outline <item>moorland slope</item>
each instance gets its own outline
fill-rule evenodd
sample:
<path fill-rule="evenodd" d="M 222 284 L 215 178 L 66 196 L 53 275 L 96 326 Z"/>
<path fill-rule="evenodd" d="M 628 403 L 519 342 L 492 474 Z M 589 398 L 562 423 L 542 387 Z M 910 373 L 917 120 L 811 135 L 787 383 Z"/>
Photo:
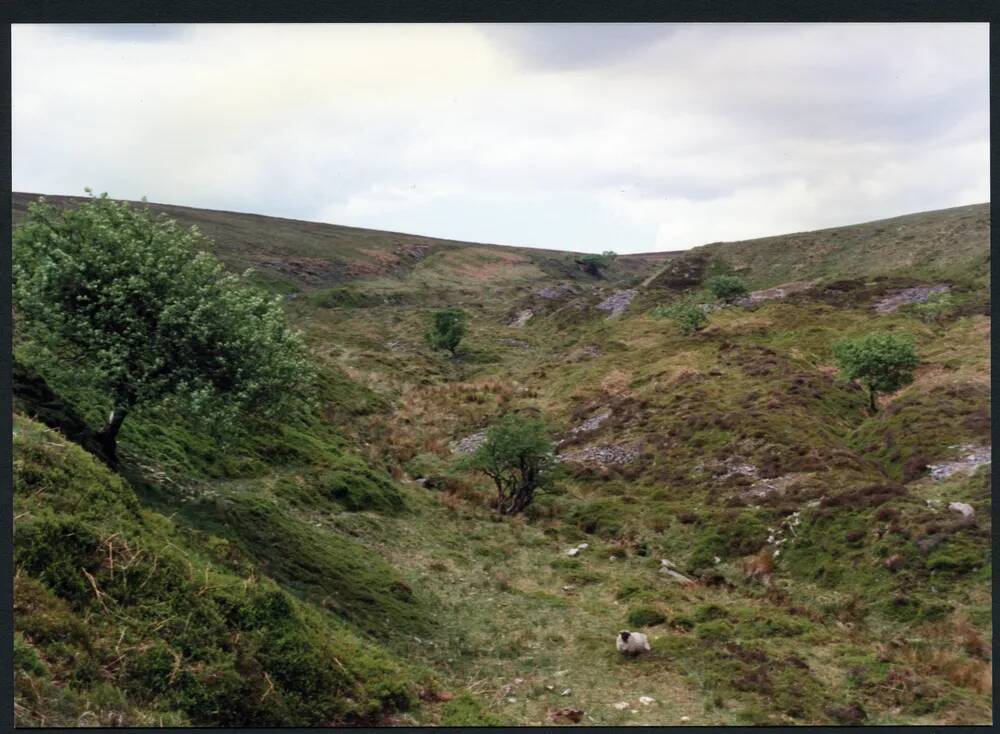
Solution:
<path fill-rule="evenodd" d="M 259 283 L 283 295 L 289 319 L 305 333 L 321 374 L 316 411 L 266 425 L 250 421 L 224 442 L 166 409 L 147 410 L 122 428 L 122 468 L 115 474 L 80 447 L 107 407 L 46 345 L 17 342 L 15 450 L 17 715 L 19 724 L 548 724 L 784 724 L 982 724 L 991 722 L 989 206 L 984 204 L 817 232 L 617 259 L 598 277 L 585 271 L 572 253 L 465 243 L 239 214 L 153 205 L 184 224 L 197 224 L 230 268 L 256 267 Z M 491 513 L 489 484 L 455 464 L 481 431 L 509 410 L 542 414 L 551 427 L 566 473 L 557 491 L 540 496 L 524 516 L 500 520 Z M 830 347 L 839 338 L 876 330 L 910 334 L 922 360 L 914 381 L 869 413 L 863 390 L 838 376 Z M 689 337 L 651 311 L 721 273 L 737 274 L 759 291 L 711 312 L 708 327 Z M 431 351 L 422 338 L 431 312 L 446 304 L 469 312 L 469 333 L 455 358 Z M 616 653 L 613 636 L 624 627 L 648 633 L 653 652 L 631 661 Z M 764 550 L 777 551 L 771 585 L 744 578 L 741 559 Z M 15 222 L 32 195 L 15 194 Z M 971 507 L 971 518 L 949 506 L 955 501 Z"/>

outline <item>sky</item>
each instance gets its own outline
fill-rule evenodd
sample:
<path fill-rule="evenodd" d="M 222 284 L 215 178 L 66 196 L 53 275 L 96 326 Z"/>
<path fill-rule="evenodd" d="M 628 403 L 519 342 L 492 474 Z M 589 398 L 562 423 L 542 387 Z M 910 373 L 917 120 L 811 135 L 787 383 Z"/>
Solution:
<path fill-rule="evenodd" d="M 489 243 L 622 253 L 686 249 L 697 245 L 845 225 L 919 211 L 983 202 L 989 199 L 988 24 L 863 24 L 17 25 L 12 28 L 13 187 L 15 191 L 81 195 L 86 187 L 121 198 L 248 212 Z"/>

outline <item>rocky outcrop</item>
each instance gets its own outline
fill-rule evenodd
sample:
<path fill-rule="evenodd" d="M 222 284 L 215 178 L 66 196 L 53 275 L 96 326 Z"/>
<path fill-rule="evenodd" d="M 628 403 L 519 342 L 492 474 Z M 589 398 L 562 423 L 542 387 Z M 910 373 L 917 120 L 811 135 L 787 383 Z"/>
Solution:
<path fill-rule="evenodd" d="M 557 286 L 548 286 L 534 293 L 535 296 L 542 299 L 556 301 L 563 300 L 577 293 L 576 289 L 569 285 L 562 284 Z"/>
<path fill-rule="evenodd" d="M 991 463 L 991 447 L 987 447 L 968 445 L 951 447 L 961 450 L 965 455 L 961 458 L 956 460 L 928 465 L 930 476 L 935 480 L 944 480 L 955 474 L 969 474 L 975 471 L 979 466 Z"/>
<path fill-rule="evenodd" d="M 637 447 L 624 444 L 620 445 L 609 445 L 588 447 L 564 453 L 559 455 L 560 461 L 585 464 L 590 463 L 604 465 L 623 465 L 633 462 L 639 457 L 640 453 Z"/>
<path fill-rule="evenodd" d="M 948 292 L 951 288 L 946 284 L 938 284 L 931 286 L 920 286 L 908 288 L 891 293 L 874 304 L 873 309 L 879 313 L 892 313 L 902 306 L 928 301 L 934 295 Z"/>
<path fill-rule="evenodd" d="M 812 280 L 810 281 L 796 281 L 783 284 L 771 288 L 751 292 L 746 296 L 733 301 L 734 305 L 745 306 L 755 305 L 764 301 L 782 299 L 793 293 L 801 292 L 812 288 L 817 282 Z"/>
<path fill-rule="evenodd" d="M 487 428 L 477 432 L 452 443 L 450 447 L 454 453 L 472 454 L 485 442 L 487 435 Z"/>
<path fill-rule="evenodd" d="M 598 310 L 604 311 L 610 314 L 609 318 L 613 318 L 619 316 L 625 312 L 639 291 L 632 289 L 627 289 L 629 290 L 617 291 L 596 306 Z"/>

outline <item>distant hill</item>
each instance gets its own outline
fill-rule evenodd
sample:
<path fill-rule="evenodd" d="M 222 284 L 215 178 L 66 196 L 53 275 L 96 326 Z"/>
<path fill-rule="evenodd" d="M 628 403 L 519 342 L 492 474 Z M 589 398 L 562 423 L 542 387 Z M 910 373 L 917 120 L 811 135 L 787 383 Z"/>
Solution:
<path fill-rule="evenodd" d="M 449 253 L 438 264 L 443 267 L 453 266 L 470 274 L 475 273 L 477 267 L 495 265 L 499 275 L 511 275 L 509 265 L 519 263 L 535 271 L 534 276 L 575 278 L 585 276 L 574 261 L 584 253 L 468 242 L 253 214 L 149 203 L 151 209 L 165 214 L 186 226 L 194 225 L 215 242 L 217 255 L 235 269 L 253 267 L 276 278 L 304 288 L 328 287 L 361 278 L 407 274 L 421 261 L 439 253 Z M 611 278 L 616 279 L 645 273 L 650 266 L 681 253 L 665 252 L 619 257 Z M 42 194 L 14 192 L 12 206 L 15 225 L 24 217 L 29 202 L 37 199 Z M 46 200 L 59 207 L 82 203 L 86 197 L 45 195 Z M 525 276 L 525 267 L 512 275 Z"/>
<path fill-rule="evenodd" d="M 843 278 L 893 274 L 948 274 L 965 268 L 981 266 L 988 273 L 990 220 L 990 204 L 979 204 L 918 213 L 848 226 L 741 241 L 712 243 L 695 249 L 723 260 L 738 272 L 746 272 L 755 286 L 769 286 L 784 282 L 831 276 Z"/>
<path fill-rule="evenodd" d="M 322 288 L 383 276 L 405 277 L 428 257 L 445 284 L 477 279 L 486 273 L 491 281 L 508 278 L 514 283 L 551 278 L 590 281 L 574 262 L 583 253 L 460 241 L 252 214 L 151 203 L 150 208 L 174 218 L 186 226 L 195 225 L 216 244 L 216 254 L 234 269 L 254 268 L 290 290 Z M 860 277 L 884 274 L 947 275 L 973 268 L 988 270 L 990 205 L 986 203 L 907 215 L 854 225 L 740 241 L 710 243 L 686 252 L 690 255 L 708 255 L 745 276 L 754 287 L 766 287 L 785 282 L 826 277 Z M 606 276 L 612 284 L 650 278 L 666 263 L 686 254 L 684 250 L 621 255 Z M 41 195 L 15 191 L 12 202 L 15 225 L 24 216 L 28 203 Z M 79 203 L 85 198 L 58 195 L 45 198 L 58 206 Z"/>

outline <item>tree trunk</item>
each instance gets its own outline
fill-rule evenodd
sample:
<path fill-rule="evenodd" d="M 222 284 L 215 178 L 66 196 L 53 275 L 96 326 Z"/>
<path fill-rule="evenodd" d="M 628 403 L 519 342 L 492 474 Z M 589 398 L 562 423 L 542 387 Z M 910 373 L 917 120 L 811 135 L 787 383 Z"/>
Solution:
<path fill-rule="evenodd" d="M 108 459 L 113 465 L 117 465 L 117 437 L 123 422 L 127 414 L 127 410 L 123 408 L 114 408 L 110 413 L 107 424 L 104 427 L 97 435 L 103 449 Z"/>

